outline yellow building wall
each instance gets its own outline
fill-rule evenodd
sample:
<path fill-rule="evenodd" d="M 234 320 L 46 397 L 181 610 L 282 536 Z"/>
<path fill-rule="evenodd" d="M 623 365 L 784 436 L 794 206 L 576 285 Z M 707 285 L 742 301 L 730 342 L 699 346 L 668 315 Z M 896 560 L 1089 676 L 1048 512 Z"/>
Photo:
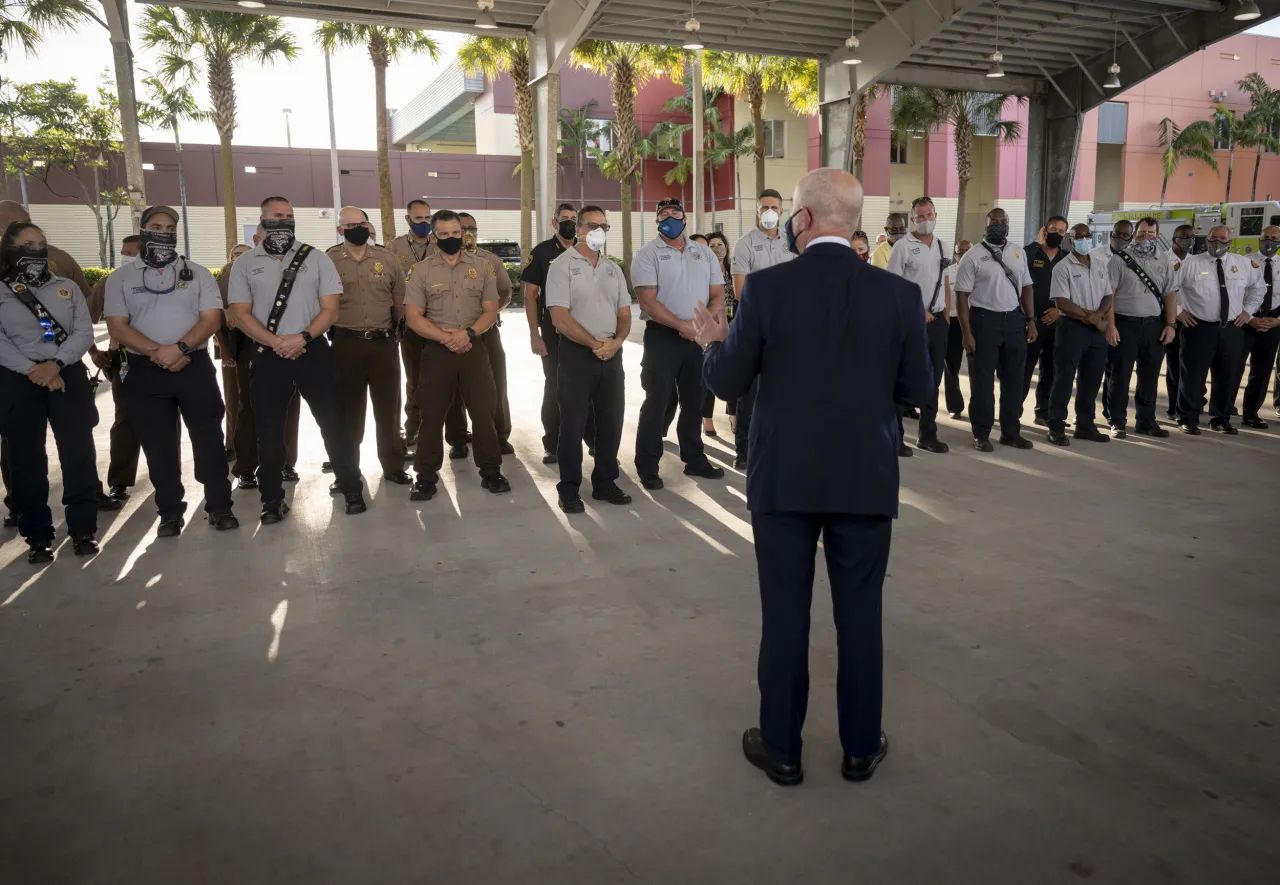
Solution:
<path fill-rule="evenodd" d="M 762 107 L 762 119 L 785 120 L 785 157 L 780 159 L 765 159 L 765 187 L 777 190 L 783 197 L 784 206 L 789 205 L 795 187 L 808 170 L 808 118 L 796 115 L 789 107 L 784 97 L 776 93 L 768 93 Z M 739 159 L 741 186 L 745 212 L 754 213 L 756 193 L 756 161 L 754 155 Z M 735 129 L 751 123 L 750 105 L 735 99 L 734 106 Z"/>
<path fill-rule="evenodd" d="M 907 213 L 910 209 L 911 202 L 924 194 L 926 143 L 923 139 L 909 139 L 907 143 L 906 163 L 890 163 L 890 211 Z"/>

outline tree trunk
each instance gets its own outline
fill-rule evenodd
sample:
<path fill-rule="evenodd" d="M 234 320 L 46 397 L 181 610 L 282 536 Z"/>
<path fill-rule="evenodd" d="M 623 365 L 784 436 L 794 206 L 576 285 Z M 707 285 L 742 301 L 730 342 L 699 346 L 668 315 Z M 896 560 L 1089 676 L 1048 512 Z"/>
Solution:
<path fill-rule="evenodd" d="M 534 175 L 533 162 L 534 140 L 534 101 L 529 85 L 529 64 L 526 40 L 520 39 L 510 57 L 510 75 L 513 82 L 513 99 L 516 113 L 517 135 L 521 153 L 521 217 L 520 222 L 522 255 L 528 256 L 533 246 Z"/>
<path fill-rule="evenodd" d="M 99 247 L 100 267 L 107 267 L 109 263 L 106 246 L 106 234 L 103 222 L 101 206 L 101 189 L 99 167 L 94 165 L 93 170 L 94 193 L 92 201 L 89 205 L 95 216 L 97 227 Z"/>
<path fill-rule="evenodd" d="M 1262 149 L 1262 143 L 1258 143 L 1253 174 L 1250 201 L 1256 201 L 1256 194 Z"/>
<path fill-rule="evenodd" d="M 381 230 L 381 243 L 389 243 L 395 236 L 395 217 L 389 159 L 389 136 L 388 115 L 386 103 L 386 69 L 385 46 L 371 43 L 370 52 L 374 59 L 375 81 L 375 98 L 378 177 L 380 196 Z"/>
<path fill-rule="evenodd" d="M 230 250 L 239 240 L 236 218 L 236 204 L 234 174 L 234 164 L 230 134 L 220 134 L 221 171 L 223 180 L 222 191 L 224 214 L 224 229 L 226 244 L 225 251 L 229 254 Z"/>
<path fill-rule="evenodd" d="M 521 188 L 520 221 L 520 239 L 522 255 L 527 257 L 531 252 L 533 245 L 532 216 L 534 201 L 534 180 L 533 157 L 532 151 L 522 151 L 520 171 Z"/>
<path fill-rule="evenodd" d="M 738 213 L 739 229 L 738 233 L 739 237 L 746 233 L 744 229 L 741 180 L 740 171 L 740 163 L 739 158 L 735 156 L 734 160 L 735 166 L 735 173 L 737 196 L 736 200 Z"/>
<path fill-rule="evenodd" d="M 578 205 L 580 210 L 586 204 L 585 195 L 585 180 L 586 176 L 585 169 L 586 154 L 582 144 L 579 144 L 579 152 L 578 161 L 580 185 L 580 199 Z"/>
<path fill-rule="evenodd" d="M 764 156 L 762 108 L 762 102 L 751 104 L 751 112 L 755 143 L 755 169 L 756 191 L 757 195 L 766 188 L 766 182 Z"/>
<path fill-rule="evenodd" d="M 715 173 L 715 169 L 713 164 L 707 163 L 708 170 L 709 188 L 711 200 L 711 218 L 712 230 L 715 230 L 717 217 L 716 214 L 716 207 L 717 203 L 716 198 Z"/>
<path fill-rule="evenodd" d="M 964 229 L 967 198 L 967 188 L 972 176 L 972 156 L 973 134 L 969 126 L 957 126 L 955 130 L 956 158 L 956 165 L 958 180 L 958 194 L 956 216 L 956 229 L 953 241 L 958 242 L 964 238 Z"/>
<path fill-rule="evenodd" d="M 184 245 L 183 253 L 186 258 L 191 259 L 187 196 L 185 184 L 185 177 L 182 156 L 182 147 L 176 118 L 171 118 L 171 123 L 174 135 L 180 197 L 180 208 L 182 216 L 183 239 Z"/>
<path fill-rule="evenodd" d="M 868 102 L 867 93 L 863 92 L 858 97 L 855 109 L 854 134 L 854 174 L 861 182 L 866 143 L 866 125 L 868 110 Z"/>
<path fill-rule="evenodd" d="M 1226 193 L 1224 198 L 1224 202 L 1230 202 L 1231 185 L 1233 175 L 1234 157 L 1235 146 L 1233 142 L 1229 149 L 1229 159 L 1228 174 L 1226 184 Z"/>
<path fill-rule="evenodd" d="M 225 249 L 227 253 L 239 240 L 237 229 L 233 154 L 232 149 L 232 139 L 236 123 L 236 103 L 233 66 L 230 59 L 222 55 L 215 54 L 208 57 L 209 92 L 214 109 L 213 116 L 219 134 L 224 216 Z"/>
<path fill-rule="evenodd" d="M 1163 180 L 1160 201 L 1159 205 L 1162 209 L 1164 204 L 1167 190 L 1168 176 L 1166 175 Z"/>
<path fill-rule="evenodd" d="M 622 216 L 621 228 L 623 243 L 622 258 L 624 277 L 631 292 L 630 271 L 633 252 L 632 247 L 632 217 L 631 184 L 630 180 L 622 180 L 620 184 L 620 209 Z"/>

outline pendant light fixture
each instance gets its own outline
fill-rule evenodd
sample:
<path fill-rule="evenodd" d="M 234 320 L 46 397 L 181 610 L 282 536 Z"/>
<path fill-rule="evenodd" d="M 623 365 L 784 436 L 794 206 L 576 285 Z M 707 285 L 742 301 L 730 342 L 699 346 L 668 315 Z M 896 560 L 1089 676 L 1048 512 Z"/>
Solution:
<path fill-rule="evenodd" d="M 475 24 L 476 28 L 488 30 L 497 28 L 498 24 L 491 11 L 494 5 L 494 0 L 476 0 L 476 5 L 479 11 Z"/>
<path fill-rule="evenodd" d="M 700 35 L 700 24 L 694 15 L 694 0 L 690 0 L 690 11 L 689 16 L 684 25 L 684 29 L 686 33 L 686 38 L 682 48 L 687 50 L 696 51 L 704 48 Z"/>
<path fill-rule="evenodd" d="M 848 53 L 847 57 L 842 60 L 843 64 L 848 65 L 856 65 L 862 62 L 858 52 L 860 42 L 857 36 L 856 9 L 856 0 L 852 0 L 851 5 L 851 30 L 850 35 L 846 40 L 844 44 Z"/>
<path fill-rule="evenodd" d="M 1251 0 L 1240 0 L 1240 7 L 1233 17 L 1238 21 L 1251 21 L 1261 17 L 1261 12 L 1257 4 Z"/>
<path fill-rule="evenodd" d="M 1001 65 L 1003 59 L 1003 55 L 999 49 L 999 24 L 1000 20 L 998 4 L 993 1 L 993 7 L 996 17 L 996 50 L 988 57 L 991 64 L 986 73 L 987 78 L 1001 78 L 1006 75 Z"/>
<path fill-rule="evenodd" d="M 1118 40 L 1118 23 L 1113 19 L 1114 28 L 1113 35 L 1113 61 L 1108 69 L 1110 76 L 1103 85 L 1104 89 L 1120 89 L 1122 86 L 1119 75 L 1121 69 L 1117 62 Z"/>

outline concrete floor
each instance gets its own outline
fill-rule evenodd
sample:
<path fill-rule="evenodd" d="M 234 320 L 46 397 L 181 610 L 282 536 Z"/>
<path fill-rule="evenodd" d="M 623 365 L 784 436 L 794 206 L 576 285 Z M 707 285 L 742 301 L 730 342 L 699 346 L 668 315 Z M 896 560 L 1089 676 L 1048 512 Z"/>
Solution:
<path fill-rule="evenodd" d="M 641 349 L 626 349 L 630 411 L 622 461 L 633 507 L 593 506 L 571 522 L 555 507 L 554 470 L 540 464 L 540 367 L 528 351 L 521 317 L 507 315 L 516 457 L 507 460 L 513 494 L 488 496 L 469 461 L 445 469 L 444 494 L 422 506 L 380 481 L 370 439 L 363 456 L 373 504 L 366 515 L 346 518 L 328 497 L 318 434 L 307 416 L 293 518 L 278 527 L 258 527 L 256 492 L 237 492 L 242 530 L 218 535 L 197 522 L 179 540 L 158 542 L 148 486 L 102 522 L 103 553 L 86 563 L 62 548 L 54 565 L 34 571 L 11 531 L 0 551 L 0 874 L 4 885 L 340 883 L 1014 883 L 1276 883 L 1280 861 L 1280 606 L 1275 561 L 1280 431 L 1120 442 L 980 455 L 966 448 L 968 426 L 944 419 L 941 436 L 957 450 L 903 463 L 903 502 L 885 594 L 887 763 L 870 784 L 842 782 L 834 719 L 834 636 L 822 578 L 815 599 L 805 785 L 777 789 L 740 757 L 739 735 L 755 718 L 759 609 L 743 480 L 686 482 L 672 453 L 662 462 L 668 489 L 653 496 L 638 488 L 631 463 Z M 104 469 L 111 400 L 104 395 L 98 441 Z M 713 458 L 729 463 L 729 447 L 712 440 Z"/>

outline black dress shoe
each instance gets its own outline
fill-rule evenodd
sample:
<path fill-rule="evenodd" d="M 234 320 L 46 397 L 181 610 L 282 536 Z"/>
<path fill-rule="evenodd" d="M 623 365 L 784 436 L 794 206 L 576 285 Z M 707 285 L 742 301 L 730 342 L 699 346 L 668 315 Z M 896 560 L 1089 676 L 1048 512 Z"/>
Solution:
<path fill-rule="evenodd" d="M 706 462 L 700 465 L 686 465 L 684 469 L 685 475 L 709 479 L 720 479 L 724 477 L 724 472 L 723 468 L 710 464 L 710 462 Z"/>
<path fill-rule="evenodd" d="M 254 473 L 245 473 L 238 476 L 237 488 L 241 490 L 250 490 L 258 488 L 258 482 Z"/>
<path fill-rule="evenodd" d="M 384 473 L 384 480 L 395 484 L 406 485 L 412 483 L 412 477 L 406 472 L 402 470 L 401 471 Z"/>
<path fill-rule="evenodd" d="M 75 556 L 80 557 L 96 555 L 99 551 L 96 541 L 92 535 L 72 536 L 73 552 Z"/>
<path fill-rule="evenodd" d="M 551 452 L 545 452 L 542 461 L 543 464 L 558 464 L 558 457 L 557 453 Z"/>
<path fill-rule="evenodd" d="M 734 469 L 746 471 L 748 462 L 747 456 L 739 455 L 735 457 L 733 464 Z"/>
<path fill-rule="evenodd" d="M 973 441 L 973 447 L 976 451 L 990 453 L 994 451 L 993 447 L 988 438 L 977 438 L 975 437 Z"/>
<path fill-rule="evenodd" d="M 54 558 L 52 550 L 52 546 L 50 542 L 30 543 L 27 559 L 30 564 L 40 564 L 52 562 Z"/>
<path fill-rule="evenodd" d="M 1059 430 L 1051 429 L 1047 436 L 1047 442 L 1052 445 L 1063 447 L 1069 447 L 1070 441 L 1066 436 L 1064 430 Z"/>
<path fill-rule="evenodd" d="M 180 516 L 162 519 L 157 530 L 157 537 L 175 537 L 179 536 L 184 525 L 184 519 Z"/>
<path fill-rule="evenodd" d="M 1157 424 L 1151 425 L 1138 425 L 1135 429 L 1135 434 L 1149 436 L 1155 438 L 1166 438 L 1170 436 L 1170 432 Z"/>
<path fill-rule="evenodd" d="M 413 484 L 410 497 L 410 501 L 427 501 L 434 497 L 437 491 L 436 484 L 426 482 L 422 480 L 418 480 Z"/>
<path fill-rule="evenodd" d="M 598 489 L 593 488 L 592 495 L 593 500 L 599 500 L 606 501 L 611 504 L 620 506 L 630 504 L 632 500 L 631 496 L 623 491 L 615 485 Z"/>
<path fill-rule="evenodd" d="M 1125 439 L 1127 436 L 1126 428 L 1115 425 L 1111 425 L 1111 437 L 1115 439 Z"/>
<path fill-rule="evenodd" d="M 918 409 L 911 407 L 904 410 L 903 415 L 904 418 L 914 420 L 919 420 L 920 415 Z"/>
<path fill-rule="evenodd" d="M 1019 435 L 1017 436 L 1001 436 L 999 440 L 1000 444 L 1022 450 L 1029 450 L 1034 448 L 1033 442 Z"/>
<path fill-rule="evenodd" d="M 367 506 L 361 491 L 356 492 L 348 493 L 344 495 L 345 507 L 345 513 L 348 515 L 363 513 L 367 511 Z"/>
<path fill-rule="evenodd" d="M 742 739 L 743 754 L 751 764 L 762 770 L 771 781 L 782 786 L 793 786 L 801 784 L 803 780 L 803 770 L 800 764 L 785 764 L 777 762 L 769 753 L 759 728 L 750 728 L 744 732 Z"/>
<path fill-rule="evenodd" d="M 1033 424 L 1040 426 L 1047 427 L 1048 425 L 1047 419 L 1043 416 L 1039 415 L 1035 415 L 1033 418 Z"/>
<path fill-rule="evenodd" d="M 512 491 L 509 481 L 502 474 L 497 475 L 482 479 L 482 488 L 494 494 L 500 494 Z"/>
<path fill-rule="evenodd" d="M 322 473 L 332 473 L 333 469 L 332 465 L 330 461 L 326 460 L 327 461 L 323 461 L 320 468 Z"/>
<path fill-rule="evenodd" d="M 702 432 L 704 436 L 714 438 L 718 437 L 717 431 L 713 428 L 708 430 L 704 428 Z"/>
<path fill-rule="evenodd" d="M 267 503 L 263 505 L 261 516 L 261 524 L 266 525 L 278 523 L 284 520 L 290 509 L 289 505 L 284 500 Z"/>
<path fill-rule="evenodd" d="M 589 446 L 588 449 L 588 453 L 587 453 L 589 457 L 594 458 L 596 454 L 596 450 L 594 446 Z"/>
<path fill-rule="evenodd" d="M 844 779 L 855 782 L 860 782 L 868 780 L 873 776 L 877 767 L 886 757 L 889 745 L 886 735 L 881 731 L 879 747 L 872 755 L 859 757 L 844 756 L 842 760 L 841 773 Z"/>
<path fill-rule="evenodd" d="M 300 476 L 294 467 L 284 467 L 281 473 L 281 478 L 283 482 L 296 482 L 300 481 Z"/>
<path fill-rule="evenodd" d="M 109 512 L 121 510 L 123 505 L 121 501 L 114 499 L 100 491 L 96 491 L 95 495 L 97 510 L 101 512 Z"/>
<path fill-rule="evenodd" d="M 1179 422 L 1179 427 L 1182 432 L 1188 435 L 1201 435 L 1201 431 L 1198 425 L 1194 425 L 1187 422 Z"/>
<path fill-rule="evenodd" d="M 451 446 L 448 453 L 450 459 L 464 459 L 468 457 L 469 453 L 469 449 L 467 443 L 461 443 L 456 445 Z"/>
<path fill-rule="evenodd" d="M 962 418 L 963 414 L 963 410 L 957 410 L 949 412 L 949 417 L 953 419 L 958 420 Z"/>
<path fill-rule="evenodd" d="M 1221 433 L 1228 435 L 1237 435 L 1239 430 L 1228 421 L 1226 422 L 1211 422 L 1209 428 L 1212 432 Z"/>
<path fill-rule="evenodd" d="M 1242 418 L 1241 424 L 1251 428 L 1263 430 L 1268 429 L 1269 423 L 1256 416 Z"/>
<path fill-rule="evenodd" d="M 341 481 L 335 479 L 330 485 L 328 490 L 330 495 L 341 493 Z"/>
<path fill-rule="evenodd" d="M 224 512 L 209 513 L 207 517 L 208 523 L 214 527 L 216 531 L 224 531 L 238 528 L 240 524 L 238 520 L 231 511 L 222 511 Z"/>
<path fill-rule="evenodd" d="M 502 455 L 515 455 L 515 448 L 507 441 L 502 441 L 500 444 L 500 450 Z"/>
<path fill-rule="evenodd" d="M 640 478 L 642 486 L 647 490 L 654 491 L 663 489 L 664 485 L 663 481 L 657 473 L 653 474 L 642 475 Z"/>
<path fill-rule="evenodd" d="M 5 515 L 3 522 L 3 526 L 6 528 L 14 528 L 18 526 L 19 520 L 19 514 L 15 512 L 10 512 Z"/>
<path fill-rule="evenodd" d="M 575 494 L 571 497 L 560 496 L 558 502 L 561 510 L 567 514 L 580 514 L 585 512 L 585 505 L 581 497 Z"/>
<path fill-rule="evenodd" d="M 1077 427 L 1073 433 L 1073 438 L 1080 440 L 1089 441 L 1099 443 L 1105 443 L 1110 441 L 1110 437 L 1103 433 L 1093 426 L 1087 427 Z"/>
<path fill-rule="evenodd" d="M 111 499 L 122 502 L 129 498 L 129 492 L 125 486 L 112 486 L 109 491 L 108 495 Z"/>
<path fill-rule="evenodd" d="M 935 454 L 942 454 L 949 452 L 949 445 L 936 439 L 919 439 L 916 444 L 916 448 Z"/>
<path fill-rule="evenodd" d="M 410 449 L 416 447 L 417 443 L 417 436 L 416 434 L 404 437 L 404 442 L 406 449 Z"/>

